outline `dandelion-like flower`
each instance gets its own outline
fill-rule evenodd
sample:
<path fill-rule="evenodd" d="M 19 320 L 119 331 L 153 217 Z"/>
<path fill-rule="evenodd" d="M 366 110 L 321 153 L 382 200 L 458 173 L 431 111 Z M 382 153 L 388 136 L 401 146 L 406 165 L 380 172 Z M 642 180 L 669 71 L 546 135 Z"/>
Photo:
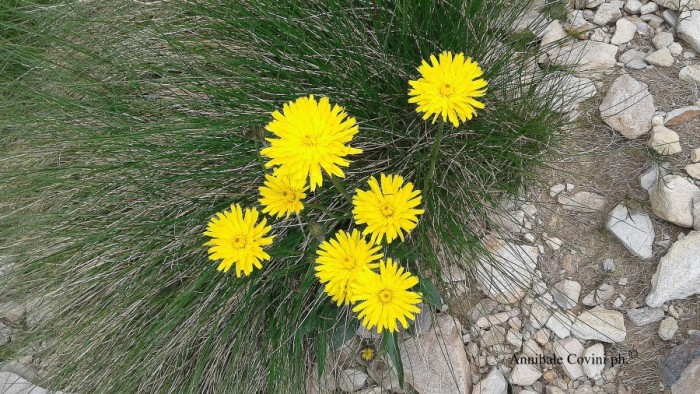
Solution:
<path fill-rule="evenodd" d="M 213 238 L 204 245 L 211 246 L 208 250 L 209 258 L 214 261 L 221 260 L 217 270 L 227 272 L 235 264 L 236 277 L 240 277 L 242 272 L 246 276 L 253 272 L 253 267 L 262 268 L 261 261 L 269 260 L 270 256 L 262 248 L 272 243 L 274 236 L 266 236 L 271 229 L 264 218 L 258 223 L 259 212 L 255 209 L 248 209 L 244 212 L 239 204 L 234 204 L 227 210 L 218 213 L 209 221 L 204 235 Z"/>
<path fill-rule="evenodd" d="M 362 234 L 371 234 L 372 242 L 381 242 L 385 238 L 388 244 L 397 238 L 404 240 L 404 232 L 407 233 L 417 226 L 418 215 L 424 213 L 424 210 L 415 208 L 421 203 L 421 190 L 414 190 L 413 185 L 410 181 L 404 185 L 404 178 L 398 175 L 390 175 L 380 174 L 381 186 L 375 177 L 371 177 L 368 182 L 370 191 L 357 190 L 353 200 L 354 207 L 353 212 L 355 222 L 359 224 L 367 224 Z"/>
<path fill-rule="evenodd" d="M 385 328 L 391 332 L 399 331 L 397 321 L 406 329 L 409 325 L 407 319 L 414 320 L 415 314 L 421 311 L 416 305 L 421 302 L 421 294 L 408 290 L 418 283 L 418 278 L 400 267 L 390 258 L 380 261 L 380 274 L 367 270 L 357 278 L 353 285 L 354 294 L 352 298 L 352 302 L 360 302 L 353 308 L 353 312 L 359 312 L 358 316 L 364 327 L 370 330 L 375 326 L 380 334 Z"/>
<path fill-rule="evenodd" d="M 360 350 L 360 357 L 363 361 L 368 362 L 373 361 L 376 356 L 376 349 L 371 345 L 364 345 Z"/>
<path fill-rule="evenodd" d="M 328 98 L 323 97 L 318 101 L 311 95 L 285 104 L 281 113 L 277 111 L 272 112 L 273 120 L 265 128 L 279 138 L 266 138 L 271 145 L 261 150 L 261 154 L 270 158 L 265 167 L 279 166 L 278 170 L 280 174 L 293 174 L 309 180 L 311 192 L 323 184 L 322 170 L 329 175 L 344 178 L 344 173 L 341 168 L 349 166 L 349 161 L 344 158 L 348 155 L 362 153 L 361 149 L 353 148 L 348 145 L 358 130 L 355 118 L 347 115 L 341 106 L 335 105 L 331 107 Z"/>
<path fill-rule="evenodd" d="M 439 115 L 444 122 L 450 121 L 455 127 L 476 115 L 476 109 L 483 109 L 485 105 L 474 98 L 485 96 L 487 82 L 480 77 L 484 74 L 479 65 L 470 58 L 466 58 L 462 52 L 453 56 L 452 51 L 441 52 L 438 59 L 432 54 L 430 58 L 431 66 L 424 60 L 418 70 L 421 75 L 420 79 L 408 81 L 412 88 L 409 92 L 410 97 L 409 102 L 418 104 L 417 112 L 424 113 L 423 117 L 424 121 L 433 115 L 433 124 Z"/>
<path fill-rule="evenodd" d="M 380 246 L 369 244 L 356 229 L 349 233 L 342 230 L 336 234 L 335 239 L 321 243 L 317 252 L 315 271 L 321 283 L 325 285 L 325 291 L 338 306 L 349 304 L 353 294 L 350 285 L 355 282 L 356 276 L 366 270 L 376 268 L 379 264 L 373 262 L 383 257 L 379 252 Z"/>
<path fill-rule="evenodd" d="M 302 201 L 306 196 L 305 178 L 289 175 L 272 175 L 266 174 L 264 185 L 259 187 L 261 198 L 259 201 L 264 207 L 262 212 L 279 217 L 286 215 L 287 218 L 292 213 L 298 215 L 304 207 Z"/>

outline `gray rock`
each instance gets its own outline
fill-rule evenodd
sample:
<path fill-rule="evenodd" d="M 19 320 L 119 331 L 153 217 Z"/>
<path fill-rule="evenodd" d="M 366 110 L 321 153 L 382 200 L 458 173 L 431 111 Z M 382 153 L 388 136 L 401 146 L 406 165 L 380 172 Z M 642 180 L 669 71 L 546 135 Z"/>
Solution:
<path fill-rule="evenodd" d="M 605 25 L 613 22 L 621 18 L 621 13 L 620 9 L 616 6 L 610 3 L 602 3 L 598 8 L 595 14 L 592 22 L 597 25 Z"/>
<path fill-rule="evenodd" d="M 700 10 L 700 0 L 654 0 L 654 2 L 660 6 L 673 10 Z"/>
<path fill-rule="evenodd" d="M 627 0 L 625 3 L 624 7 L 625 11 L 626 11 L 631 14 L 639 14 L 642 6 L 643 4 L 638 0 Z"/>
<path fill-rule="evenodd" d="M 563 205 L 563 209 L 576 212 L 586 212 L 590 213 L 600 211 L 605 207 L 606 201 L 604 197 L 599 194 L 591 192 L 580 191 L 571 196 L 560 194 L 558 197 L 558 202 Z"/>
<path fill-rule="evenodd" d="M 671 394 L 700 393 L 700 357 L 696 359 L 684 370 L 679 379 L 671 388 Z"/>
<path fill-rule="evenodd" d="M 605 367 L 605 355 L 604 346 L 598 342 L 586 348 L 584 352 L 583 351 L 584 361 L 582 364 L 582 368 L 585 375 L 594 380 L 602 378 L 602 373 Z"/>
<path fill-rule="evenodd" d="M 652 251 L 652 245 L 654 240 L 655 234 L 652 222 L 648 214 L 636 213 L 631 214 L 623 203 L 619 203 L 611 212 L 605 227 L 625 246 L 625 248 L 633 254 L 643 259 L 649 259 L 653 256 Z"/>
<path fill-rule="evenodd" d="M 682 373 L 695 359 L 700 358 L 700 331 L 689 332 L 689 337 L 685 342 L 680 345 L 676 346 L 667 352 L 660 358 L 659 363 L 663 384 L 668 387 L 677 382 Z"/>
<path fill-rule="evenodd" d="M 10 342 L 12 333 L 12 328 L 5 326 L 1 321 L 0 323 L 0 346 L 1 346 Z"/>
<path fill-rule="evenodd" d="M 584 349 L 580 342 L 573 338 L 570 337 L 565 339 L 555 340 L 553 346 L 555 354 L 559 357 L 562 357 L 562 366 L 566 374 L 573 380 L 577 379 L 585 375 L 581 365 L 575 361 L 573 363 L 569 363 L 569 355 L 575 355 L 572 360 L 575 360 L 583 354 Z"/>
<path fill-rule="evenodd" d="M 684 169 L 688 175 L 694 179 L 699 180 L 700 180 L 700 163 L 695 163 L 693 164 L 689 164 L 684 167 Z"/>
<path fill-rule="evenodd" d="M 568 310 L 573 308 L 577 305 L 581 290 L 581 285 L 577 282 L 569 280 L 562 280 L 554 285 L 554 289 L 552 289 L 552 295 L 556 303 L 564 309 Z"/>
<path fill-rule="evenodd" d="M 648 65 L 644 60 L 647 54 L 643 52 L 636 49 L 629 49 L 621 55 L 619 60 L 623 63 L 625 67 L 638 70 L 647 69 Z"/>
<path fill-rule="evenodd" d="M 660 67 L 669 67 L 673 65 L 674 59 L 668 48 L 663 48 L 653 52 L 645 57 L 645 61 L 653 65 Z"/>
<path fill-rule="evenodd" d="M 669 32 L 661 32 L 652 37 L 652 41 L 654 45 L 657 49 L 662 49 L 667 47 L 674 43 L 674 35 Z"/>
<path fill-rule="evenodd" d="M 653 98 L 649 92 L 646 84 L 640 82 L 625 73 L 619 77 L 612 83 L 608 92 L 602 102 L 599 108 L 604 121 L 615 130 L 619 132 L 628 139 L 634 139 L 648 132 L 651 127 L 651 121 L 655 111 Z"/>
<path fill-rule="evenodd" d="M 635 326 L 639 327 L 648 325 L 662 320 L 664 316 L 664 312 L 662 308 L 658 308 L 642 307 L 644 308 L 631 309 L 627 310 L 627 315 L 630 320 Z"/>
<path fill-rule="evenodd" d="M 587 340 L 595 340 L 603 342 L 614 343 L 623 341 L 626 335 L 626 329 L 624 323 L 624 317 L 620 312 L 606 309 L 602 307 L 598 306 L 590 310 L 581 313 L 575 321 L 572 327 L 572 335 L 580 339 Z"/>
<path fill-rule="evenodd" d="M 472 386 L 470 366 L 462 341 L 460 324 L 451 316 L 443 314 L 436 318 L 436 329 L 428 333 L 416 336 L 399 344 L 401 358 L 405 371 L 405 382 L 421 393 L 427 393 L 436 392 L 448 394 L 453 393 L 464 393 Z"/>
<path fill-rule="evenodd" d="M 635 24 L 626 19 L 622 18 L 616 22 L 616 28 L 615 33 L 611 39 L 610 44 L 617 45 L 624 44 L 632 40 L 637 31 L 637 28 Z"/>
<path fill-rule="evenodd" d="M 693 83 L 700 84 L 700 65 L 690 65 L 681 69 L 679 73 L 679 79 L 685 82 L 689 83 Z"/>
<path fill-rule="evenodd" d="M 660 259 L 655 273 L 652 278 L 652 291 L 646 298 L 647 305 L 654 307 L 660 307 L 664 302 L 677 299 L 682 299 L 692 295 L 700 293 L 700 231 L 691 231 L 686 237 L 675 242 L 664 256 Z"/>
<path fill-rule="evenodd" d="M 514 303 L 523 298 L 527 289 L 531 286 L 536 263 L 539 253 L 536 247 L 511 243 L 502 240 L 494 237 L 486 237 L 483 242 L 484 246 L 490 253 L 491 259 L 482 258 L 477 262 L 475 273 L 476 279 L 489 298 L 501 303 Z"/>
<path fill-rule="evenodd" d="M 580 78 L 564 72 L 558 72 L 553 74 L 539 86 L 537 88 L 538 93 L 542 95 L 550 95 L 555 94 L 552 104 L 554 109 L 559 112 L 564 113 L 569 112 L 575 109 L 576 105 L 594 96 L 597 92 L 595 85 L 592 80 L 585 78 Z M 556 93 L 553 88 L 557 89 Z"/>
<path fill-rule="evenodd" d="M 338 379 L 338 386 L 342 391 L 347 393 L 351 393 L 360 389 L 364 387 L 367 382 L 368 375 L 363 372 L 359 370 L 353 369 L 348 369 L 340 372 Z"/>
<path fill-rule="evenodd" d="M 662 13 L 662 17 L 666 22 L 668 25 L 674 28 L 677 26 L 678 19 L 678 15 L 676 11 L 665 9 Z"/>
<path fill-rule="evenodd" d="M 387 391 L 402 391 L 399 382 L 398 376 L 396 371 L 392 364 L 382 358 L 378 357 L 368 364 L 367 371 L 370 377 L 382 388 Z"/>
<path fill-rule="evenodd" d="M 669 112 L 665 115 L 665 119 L 664 124 L 669 127 L 676 126 L 683 124 L 692 119 L 700 115 L 700 107 L 694 105 L 692 106 L 688 106 L 676 109 Z"/>
<path fill-rule="evenodd" d="M 552 314 L 554 308 L 542 299 L 537 299 L 530 305 L 529 309 L 531 321 L 532 326 L 537 329 L 542 327 L 545 325 Z"/>
<path fill-rule="evenodd" d="M 570 336 L 572 324 L 574 317 L 570 312 L 564 312 L 557 310 L 555 310 L 547 322 L 546 327 L 550 329 L 558 338 L 565 338 Z"/>
<path fill-rule="evenodd" d="M 640 14 L 643 15 L 655 13 L 658 9 L 658 5 L 657 4 L 653 2 L 649 2 L 641 7 L 640 10 Z"/>
<path fill-rule="evenodd" d="M 661 321 L 658 331 L 659 336 L 664 340 L 671 340 L 679 329 L 676 319 L 672 317 L 667 317 Z"/>
<path fill-rule="evenodd" d="M 607 258 L 603 261 L 602 265 L 603 271 L 608 272 L 615 272 L 616 268 L 613 259 L 609 258 Z"/>
<path fill-rule="evenodd" d="M 17 374 L 10 372 L 0 372 L 0 393 L 5 394 L 44 394 L 48 392 L 46 389 L 37 386 L 33 384 Z"/>
<path fill-rule="evenodd" d="M 649 190 L 649 197 L 653 214 L 665 220 L 683 227 L 693 227 L 693 204 L 700 200 L 700 189 L 696 185 L 682 177 L 677 175 L 666 175 Z"/>
<path fill-rule="evenodd" d="M 670 155 L 680 153 L 682 150 L 679 140 L 678 134 L 674 131 L 662 125 L 655 125 L 653 128 L 647 145 L 653 149 L 658 153 L 662 155 Z"/>
<path fill-rule="evenodd" d="M 492 368 L 489 374 L 475 385 L 472 394 L 507 394 L 507 382 L 505 378 L 501 372 L 496 368 Z"/>
<path fill-rule="evenodd" d="M 616 63 L 616 58 L 619 47 L 616 45 L 608 44 L 601 41 L 579 41 L 556 48 L 552 49 L 548 52 L 551 63 L 556 66 L 573 67 L 577 75 L 582 76 L 597 76 L 609 69 L 614 67 Z"/>
<path fill-rule="evenodd" d="M 691 159 L 694 163 L 699 162 L 700 162 L 700 148 L 696 148 L 692 150 L 690 155 Z"/>
<path fill-rule="evenodd" d="M 677 34 L 679 38 L 683 40 L 696 52 L 700 52 L 700 11 L 694 10 L 696 11 L 686 11 L 681 13 L 677 27 Z"/>
<path fill-rule="evenodd" d="M 25 305 L 11 301 L 6 302 L 0 302 L 0 319 L 5 319 L 15 325 L 20 324 L 24 318 L 26 314 L 26 309 Z"/>
<path fill-rule="evenodd" d="M 513 368 L 511 372 L 511 376 L 510 380 L 512 384 L 522 386 L 528 386 L 534 383 L 543 375 L 537 366 L 529 364 L 516 364 Z"/>

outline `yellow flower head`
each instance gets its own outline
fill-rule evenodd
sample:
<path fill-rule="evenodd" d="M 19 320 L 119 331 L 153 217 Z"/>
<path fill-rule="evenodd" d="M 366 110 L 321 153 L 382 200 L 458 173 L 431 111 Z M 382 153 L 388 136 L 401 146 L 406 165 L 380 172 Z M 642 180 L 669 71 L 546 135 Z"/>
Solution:
<path fill-rule="evenodd" d="M 397 319 L 405 330 L 409 325 L 407 319 L 414 320 L 415 314 L 421 312 L 417 306 L 421 301 L 421 294 L 408 290 L 418 283 L 418 278 L 400 267 L 392 259 L 380 260 L 380 274 L 367 270 L 359 276 L 353 285 L 354 294 L 352 298 L 352 302 L 362 301 L 353 308 L 353 312 L 359 312 L 358 317 L 366 329 L 370 330 L 377 326 L 377 332 L 381 334 L 384 328 L 392 332 L 398 331 Z"/>
<path fill-rule="evenodd" d="M 380 246 L 369 244 L 361 235 L 359 231 L 354 230 L 350 234 L 342 230 L 336 234 L 335 239 L 321 243 L 317 252 L 315 271 L 321 283 L 325 285 L 325 291 L 338 306 L 349 304 L 352 293 L 350 286 L 358 275 L 365 270 L 376 268 L 378 264 L 372 262 L 379 259 L 383 256 L 378 253 Z"/>
<path fill-rule="evenodd" d="M 417 112 L 424 113 L 423 117 L 424 121 L 433 115 L 433 124 L 440 114 L 445 123 L 448 119 L 456 127 L 476 115 L 476 108 L 483 109 L 485 105 L 474 98 L 485 96 L 487 82 L 479 77 L 483 75 L 483 72 L 477 63 L 470 58 L 465 58 L 464 53 L 459 53 L 454 56 L 451 51 L 441 52 L 438 60 L 433 54 L 430 58 L 432 65 L 423 60 L 422 64 L 418 69 L 421 75 L 420 79 L 408 81 L 411 86 L 409 103 L 418 103 Z"/>
<path fill-rule="evenodd" d="M 376 350 L 373 346 L 369 345 L 364 345 L 360 350 L 360 356 L 363 361 L 369 362 L 373 360 L 376 356 Z"/>
<path fill-rule="evenodd" d="M 262 198 L 258 200 L 264 207 L 262 212 L 277 216 L 278 218 L 284 216 L 289 217 L 290 213 L 294 213 L 298 215 L 304 207 L 301 201 L 306 197 L 306 193 L 305 178 L 296 177 L 291 175 L 270 175 L 268 174 L 263 186 L 259 187 L 259 191 Z"/>
<path fill-rule="evenodd" d="M 282 174 L 295 174 L 305 179 L 309 178 L 311 191 L 322 185 L 322 169 L 329 175 L 344 178 L 344 174 L 340 167 L 347 167 L 350 162 L 344 158 L 348 155 L 362 153 L 361 149 L 353 148 L 347 145 L 359 130 L 354 117 L 348 117 L 343 108 L 337 105 L 331 107 L 328 98 L 323 97 L 318 101 L 311 95 L 285 104 L 282 113 L 276 111 L 272 112 L 273 119 L 265 128 L 279 138 L 267 138 L 271 145 L 261 150 L 261 154 L 270 158 L 265 167 L 279 166 L 278 171 Z"/>
<path fill-rule="evenodd" d="M 404 240 L 404 232 L 408 233 L 416 227 L 418 219 L 417 215 L 424 213 L 424 210 L 415 208 L 421 203 L 421 191 L 413 189 L 413 184 L 409 182 L 404 185 L 404 178 L 398 175 L 389 175 L 381 174 L 381 186 L 375 177 L 371 177 L 368 182 L 370 187 L 370 191 L 357 190 L 353 200 L 354 207 L 353 212 L 356 223 L 361 224 L 367 224 L 362 234 L 371 234 L 372 242 L 381 242 L 385 235 L 388 244 L 397 238 Z"/>
<path fill-rule="evenodd" d="M 269 260 L 270 256 L 262 248 L 272 243 L 274 236 L 265 236 L 271 229 L 264 218 L 258 223 L 259 212 L 255 209 L 246 209 L 244 214 L 240 204 L 231 205 L 230 211 L 218 212 L 210 221 L 204 235 L 213 238 L 204 245 L 211 246 L 208 250 L 209 258 L 213 261 L 222 260 L 217 269 L 226 273 L 235 262 L 236 277 L 240 277 L 241 273 L 248 275 L 253 272 L 253 267 L 262 268 L 261 261 Z"/>

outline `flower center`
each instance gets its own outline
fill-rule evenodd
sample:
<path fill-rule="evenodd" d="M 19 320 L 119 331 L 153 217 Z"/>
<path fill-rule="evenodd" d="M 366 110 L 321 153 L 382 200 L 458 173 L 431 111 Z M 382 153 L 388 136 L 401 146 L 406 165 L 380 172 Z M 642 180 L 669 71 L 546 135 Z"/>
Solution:
<path fill-rule="evenodd" d="M 390 302 L 392 299 L 392 293 L 388 290 L 384 289 L 379 292 L 378 297 L 380 301 L 381 302 L 385 304 Z"/>
<path fill-rule="evenodd" d="M 345 256 L 343 259 L 343 265 L 348 269 L 354 269 L 356 265 L 356 263 L 354 259 L 348 256 Z"/>
<path fill-rule="evenodd" d="M 454 88 L 448 83 L 446 83 L 441 86 L 440 91 L 440 95 L 444 97 L 448 98 L 454 94 Z"/>
<path fill-rule="evenodd" d="M 294 190 L 283 190 L 281 193 L 283 198 L 289 203 L 295 202 L 298 199 L 297 194 Z"/>
<path fill-rule="evenodd" d="M 301 142 L 302 146 L 309 148 L 314 148 L 318 145 L 316 138 L 315 138 L 310 135 L 304 135 Z"/>
<path fill-rule="evenodd" d="M 246 241 L 245 237 L 239 236 L 234 236 L 233 241 L 232 239 L 233 248 L 237 249 L 241 249 L 245 247 L 246 245 Z"/>
<path fill-rule="evenodd" d="M 394 215 L 394 207 L 387 203 L 384 203 L 381 207 L 381 211 L 382 215 L 388 218 Z"/>

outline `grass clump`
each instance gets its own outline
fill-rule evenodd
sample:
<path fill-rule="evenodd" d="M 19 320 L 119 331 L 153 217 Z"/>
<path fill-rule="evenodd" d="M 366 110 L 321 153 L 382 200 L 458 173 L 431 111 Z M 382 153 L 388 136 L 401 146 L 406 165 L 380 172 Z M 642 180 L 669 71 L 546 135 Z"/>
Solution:
<path fill-rule="evenodd" d="M 506 1 L 292 1 L 192 0 L 185 2 L 58 2 L 50 6 L 29 2 L 12 9 L 38 22 L 34 25 L 2 20 L 14 33 L 3 38 L 15 60 L 4 60 L 3 67 L 13 67 L 13 76 L 1 79 L 0 91 L 14 92 L 0 101 L 0 212 L 1 264 L 12 267 L 0 280 L 0 298 L 40 300 L 49 313 L 19 344 L 43 343 L 38 359 L 56 357 L 62 361 L 45 371 L 48 386 L 71 392 L 301 392 L 312 361 L 323 367 L 328 349 L 341 344 L 357 325 L 346 308 L 338 309 L 323 294 L 311 266 L 320 234 L 329 238 L 332 229 L 348 229 L 349 223 L 325 214 L 314 216 L 310 228 L 290 219 L 282 222 L 271 254 L 276 258 L 248 277 L 239 279 L 217 272 L 205 253 L 203 230 L 210 216 L 234 203 L 255 206 L 265 171 L 260 153 L 271 112 L 286 102 L 310 94 L 332 98 L 361 122 L 356 144 L 364 150 L 346 173 L 349 189 L 362 188 L 371 174 L 398 173 L 420 186 L 426 178 L 436 126 L 420 120 L 407 96 L 408 80 L 415 79 L 421 60 L 445 50 L 466 53 L 481 64 L 489 84 L 485 110 L 458 130 L 447 126 L 438 153 L 435 177 L 423 194 L 426 213 L 406 244 L 391 249 L 390 254 L 424 276 L 440 277 L 440 253 L 446 251 L 468 263 L 483 252 L 479 239 L 487 232 L 485 215 L 503 193 L 515 194 L 539 165 L 563 119 L 553 108 L 557 85 L 547 70 L 536 69 L 537 51 L 523 49 L 523 40 L 501 42 L 525 7 Z M 330 185 L 324 185 L 309 202 L 348 211 L 350 205 Z M 546 78 L 551 89 L 543 93 L 539 83 Z"/>

